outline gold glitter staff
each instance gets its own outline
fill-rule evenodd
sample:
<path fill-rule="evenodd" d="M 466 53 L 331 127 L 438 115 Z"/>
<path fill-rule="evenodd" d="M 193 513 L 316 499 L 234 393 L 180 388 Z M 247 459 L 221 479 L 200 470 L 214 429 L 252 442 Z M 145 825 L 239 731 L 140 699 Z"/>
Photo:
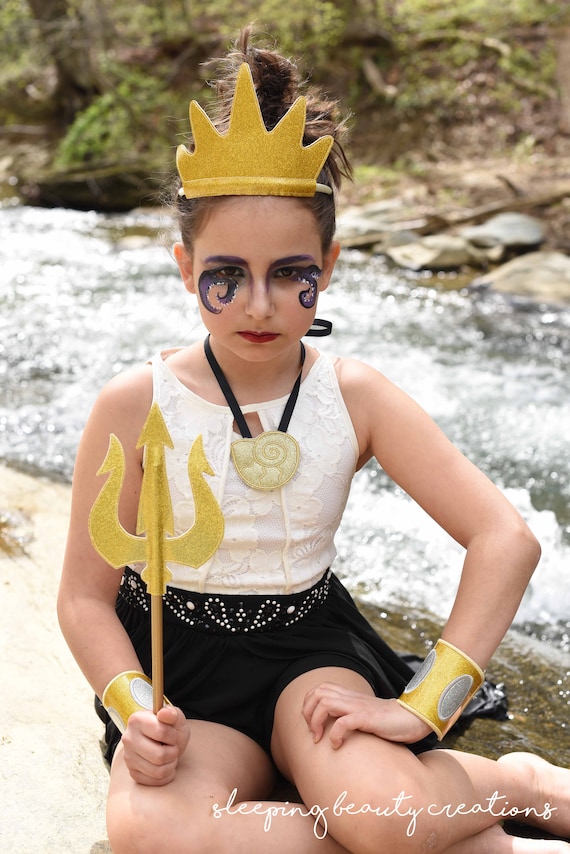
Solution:
<path fill-rule="evenodd" d="M 204 476 L 214 474 L 205 455 L 201 435 L 195 439 L 188 456 L 188 474 L 195 505 L 195 520 L 193 526 L 183 534 L 174 537 L 174 523 L 165 462 L 165 446 L 172 448 L 173 443 L 158 405 L 153 403 L 136 447 L 144 447 L 144 469 L 135 536 L 127 532 L 120 523 L 118 509 L 125 471 L 125 458 L 121 443 L 114 433 L 110 435 L 109 448 L 98 475 L 110 474 L 93 505 L 89 517 L 89 532 L 93 546 L 110 565 L 117 569 L 131 563 L 146 563 L 140 577 L 146 582 L 151 604 L 152 707 L 155 715 L 164 703 L 162 599 L 172 574 L 167 566 L 167 562 L 179 563 L 197 569 L 213 556 L 223 538 L 224 522 L 220 507 Z M 129 714 L 141 708 L 151 708 L 148 696 L 150 681 L 144 674 L 130 671 L 116 676 L 104 690 L 102 701 L 116 724 L 124 732 Z"/>

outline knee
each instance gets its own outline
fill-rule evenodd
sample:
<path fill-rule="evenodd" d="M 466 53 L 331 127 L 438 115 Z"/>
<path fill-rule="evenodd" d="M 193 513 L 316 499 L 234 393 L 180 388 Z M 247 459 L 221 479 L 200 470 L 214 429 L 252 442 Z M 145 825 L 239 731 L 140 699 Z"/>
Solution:
<path fill-rule="evenodd" d="M 204 821 L 190 809 L 177 811 L 171 814 L 158 802 L 147 804 L 147 809 L 135 812 L 128 809 L 116 814 L 108 810 L 107 817 L 107 828 L 109 843 L 114 854 L 157 854 L 164 851 L 183 851 L 189 854 L 221 854 L 232 851 L 232 841 L 220 839 L 211 821 Z"/>
<path fill-rule="evenodd" d="M 340 833 L 336 840 L 341 842 L 351 854 L 376 854 L 380 851 L 393 852 L 400 854 L 416 854 L 420 851 L 428 851 L 432 854 L 443 854 L 449 848 L 434 832 L 425 836 L 409 837 L 399 829 L 384 827 L 381 832 L 365 831 L 351 834 L 347 840 Z"/>
<path fill-rule="evenodd" d="M 152 810 L 148 813 L 141 813 L 136 815 L 126 810 L 119 815 L 108 812 L 107 817 L 107 828 L 109 843 L 114 854 L 151 854 L 161 851 L 165 838 L 165 818 L 161 815 L 157 815 L 158 810 Z"/>

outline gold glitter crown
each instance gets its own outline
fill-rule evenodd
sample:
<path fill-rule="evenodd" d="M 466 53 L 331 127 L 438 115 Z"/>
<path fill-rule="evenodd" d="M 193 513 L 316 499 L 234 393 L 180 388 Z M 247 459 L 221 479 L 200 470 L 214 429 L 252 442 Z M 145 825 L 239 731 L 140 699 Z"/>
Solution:
<path fill-rule="evenodd" d="M 333 145 L 333 136 L 326 135 L 305 147 L 302 143 L 306 117 L 306 99 L 300 96 L 271 132 L 266 129 L 257 97 L 250 68 L 246 62 L 239 69 L 230 116 L 229 130 L 220 135 L 196 100 L 190 103 L 189 115 L 195 147 L 192 154 L 183 144 L 178 147 L 176 161 L 182 184 L 181 192 L 187 198 L 227 195 L 261 195 L 307 197 L 314 196 L 317 191 L 332 193 L 331 188 L 316 181 Z"/>

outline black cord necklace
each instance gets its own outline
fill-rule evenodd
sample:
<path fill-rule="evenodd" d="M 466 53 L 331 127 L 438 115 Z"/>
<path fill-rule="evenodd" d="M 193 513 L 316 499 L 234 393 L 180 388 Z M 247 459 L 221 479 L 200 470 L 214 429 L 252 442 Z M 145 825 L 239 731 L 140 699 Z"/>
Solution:
<path fill-rule="evenodd" d="M 277 431 L 265 431 L 254 439 L 239 405 L 227 380 L 211 349 L 208 336 L 203 343 L 206 357 L 223 394 L 231 410 L 239 430 L 243 438 L 232 443 L 231 448 L 231 456 L 238 475 L 248 485 L 256 489 L 273 489 L 284 485 L 292 478 L 298 467 L 300 456 L 299 444 L 287 431 L 299 393 L 306 352 L 301 341 L 301 367 L 286 404 Z"/>

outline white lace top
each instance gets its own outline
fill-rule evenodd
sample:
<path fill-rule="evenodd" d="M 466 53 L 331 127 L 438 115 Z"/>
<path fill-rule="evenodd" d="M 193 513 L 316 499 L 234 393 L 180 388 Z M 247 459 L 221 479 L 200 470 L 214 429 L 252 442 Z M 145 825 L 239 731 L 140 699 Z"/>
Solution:
<path fill-rule="evenodd" d="M 300 592 L 316 583 L 336 556 L 334 537 L 344 510 L 358 457 L 357 439 L 330 359 L 321 354 L 302 383 L 288 431 L 299 442 L 301 455 L 299 467 L 291 480 L 281 488 L 270 490 L 255 490 L 244 484 L 237 474 L 230 458 L 230 444 L 240 437 L 233 432 L 233 416 L 229 407 L 211 403 L 199 397 L 180 382 L 160 353 L 152 358 L 154 399 L 159 405 L 174 444 L 174 449 L 166 448 L 166 463 L 177 535 L 189 529 L 194 522 L 194 505 L 188 478 L 188 454 L 194 439 L 202 433 L 206 456 L 215 474 L 207 479 L 221 507 L 225 522 L 223 541 L 214 556 L 199 569 L 170 564 L 172 586 L 204 593 L 281 594 Z M 242 407 L 242 412 L 257 412 L 264 430 L 276 430 L 288 396 L 280 399 Z"/>

